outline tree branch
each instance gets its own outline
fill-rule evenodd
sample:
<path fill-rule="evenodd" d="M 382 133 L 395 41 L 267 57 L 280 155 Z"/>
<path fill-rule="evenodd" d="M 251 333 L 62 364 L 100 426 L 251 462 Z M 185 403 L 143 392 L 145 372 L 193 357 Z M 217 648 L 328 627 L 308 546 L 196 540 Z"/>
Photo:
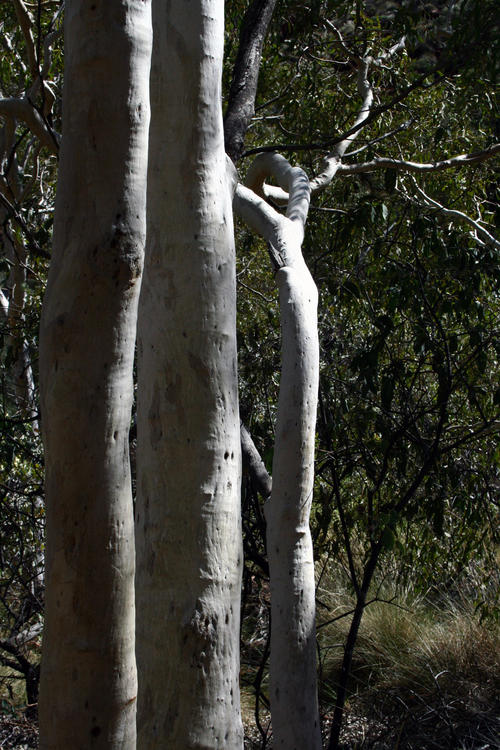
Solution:
<path fill-rule="evenodd" d="M 373 108 L 364 121 L 354 125 L 346 131 L 340 135 L 325 139 L 320 143 L 315 142 L 304 144 L 297 143 L 279 144 L 271 144 L 247 150 L 243 155 L 243 157 L 254 155 L 259 153 L 281 151 L 310 151 L 315 150 L 324 151 L 335 144 L 340 143 L 356 132 L 364 127 L 375 119 L 380 115 L 391 109 L 394 105 L 399 103 L 408 97 L 408 95 L 423 84 L 427 76 L 425 75 L 420 77 L 417 81 L 406 88 L 389 102 L 385 104 Z M 436 84 L 433 82 L 429 87 Z"/>
<path fill-rule="evenodd" d="M 469 224 L 475 230 L 476 238 L 487 244 L 494 246 L 496 249 L 500 249 L 500 242 L 478 222 L 459 210 L 447 208 L 429 196 L 419 187 L 414 179 L 412 179 L 413 184 L 417 193 L 424 201 L 427 206 L 437 210 L 441 213 L 453 219 L 459 219 Z"/>
<path fill-rule="evenodd" d="M 243 151 L 245 135 L 255 110 L 255 100 L 263 45 L 277 0 L 253 0 L 245 13 L 241 26 L 239 46 L 233 72 L 224 124 L 225 145 L 226 151 L 235 163 L 241 156 Z"/>
<path fill-rule="evenodd" d="M 243 465 L 249 473 L 252 483 L 257 491 L 266 499 L 270 498 L 272 487 L 272 480 L 256 447 L 246 426 L 241 422 L 240 427 L 240 431 Z"/>
<path fill-rule="evenodd" d="M 344 175 L 361 173 L 374 171 L 378 169 L 392 169 L 400 171 L 413 172 L 418 173 L 439 171 L 451 168 L 457 168 L 462 166 L 487 160 L 492 157 L 500 151 L 500 144 L 495 144 L 489 148 L 478 152 L 463 154 L 444 160 L 427 163 L 422 163 L 389 158 L 377 157 L 370 161 L 359 164 L 340 164 L 337 168 L 337 172 Z"/>
<path fill-rule="evenodd" d="M 42 145 L 48 149 L 52 154 L 57 154 L 59 146 L 59 137 L 55 132 L 50 130 L 39 113 L 26 97 L 21 98 L 10 98 L 0 99 L 0 117 L 7 119 L 12 119 L 19 120 L 25 123 L 34 135 L 38 137 Z"/>
<path fill-rule="evenodd" d="M 17 17 L 25 40 L 29 67 L 31 74 L 34 79 L 38 74 L 38 62 L 36 57 L 35 46 L 32 33 L 32 28 L 33 24 L 23 0 L 13 0 Z"/>
<path fill-rule="evenodd" d="M 306 173 L 300 168 L 291 166 L 283 156 L 275 153 L 257 155 L 248 171 L 245 182 L 256 194 L 265 197 L 264 186 L 266 178 L 270 176 L 275 178 L 279 186 L 287 197 L 287 216 L 291 221 L 298 222 L 304 227 L 307 217 L 310 199 L 310 185 Z"/>

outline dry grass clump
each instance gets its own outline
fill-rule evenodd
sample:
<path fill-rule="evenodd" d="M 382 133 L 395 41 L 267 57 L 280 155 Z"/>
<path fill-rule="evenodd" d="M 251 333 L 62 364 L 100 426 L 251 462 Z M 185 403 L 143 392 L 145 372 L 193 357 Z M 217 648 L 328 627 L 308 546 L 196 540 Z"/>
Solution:
<path fill-rule="evenodd" d="M 482 622 L 467 598 L 456 591 L 433 599 L 383 596 L 384 601 L 375 601 L 366 608 L 360 630 L 351 673 L 350 696 L 346 709 L 344 740 L 347 748 L 391 748 L 423 750 L 487 750 L 499 747 L 500 727 L 500 624 L 492 620 Z M 325 707 L 332 704 L 339 676 L 345 638 L 351 617 L 345 617 L 319 629 L 322 677 L 322 702 Z M 344 591 L 332 596 L 324 591 L 321 599 L 328 598 L 337 614 L 352 608 L 354 600 Z M 356 740 L 348 727 L 357 723 Z M 324 622 L 335 616 L 331 611 Z"/>

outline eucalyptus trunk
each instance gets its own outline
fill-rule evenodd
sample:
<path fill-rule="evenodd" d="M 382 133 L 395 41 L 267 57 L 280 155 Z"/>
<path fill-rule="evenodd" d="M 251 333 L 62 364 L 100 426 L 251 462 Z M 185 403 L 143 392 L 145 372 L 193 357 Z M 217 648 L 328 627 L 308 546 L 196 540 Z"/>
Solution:
<path fill-rule="evenodd" d="M 315 432 L 319 371 L 319 351 L 317 317 L 317 288 L 302 255 L 302 244 L 310 197 L 310 183 L 302 169 L 292 167 L 285 158 L 277 154 L 261 154 L 254 161 L 247 174 L 247 187 L 238 186 L 234 208 L 247 223 L 267 240 L 279 293 L 282 341 L 281 373 L 275 437 L 271 495 L 265 506 L 271 599 L 270 699 L 274 747 L 289 750 L 321 750 L 321 739 L 317 693 L 315 622 L 315 584 L 313 551 L 309 522 L 313 493 Z M 286 191 L 287 201 L 286 215 L 281 214 L 263 201 L 264 181 L 272 175 L 281 191 Z"/>
<path fill-rule="evenodd" d="M 138 746 L 141 750 L 172 748 L 242 748 L 243 742 L 238 689 L 240 593 L 242 561 L 240 519 L 240 446 L 236 364 L 235 261 L 231 202 L 234 185 L 224 151 L 221 104 L 221 83 L 224 31 L 223 0 L 173 0 L 169 3 L 153 2 L 154 42 L 151 87 L 152 118 L 148 183 L 148 243 L 139 317 L 138 377 L 138 465 L 136 530 L 137 548 L 137 655 L 139 675 Z"/>
<path fill-rule="evenodd" d="M 128 450 L 128 439 L 133 391 L 132 375 L 138 299 L 143 260 L 149 112 L 149 76 L 151 31 L 149 3 L 138 0 L 67 0 L 65 12 L 65 81 L 63 99 L 63 132 L 51 267 L 43 308 L 40 338 L 40 366 L 42 427 L 45 449 L 47 516 L 46 568 L 46 606 L 40 700 L 40 747 L 57 750 L 97 748 L 135 750 L 136 674 L 134 651 L 134 555 L 132 502 Z"/>
<path fill-rule="evenodd" d="M 276 274 L 280 303 L 282 340 L 282 365 L 274 448 L 271 497 L 265 507 L 267 526 L 267 545 L 270 573 L 271 613 L 270 699 L 273 729 L 274 747 L 289 750 L 321 750 L 321 740 L 317 696 L 315 580 L 313 550 L 309 521 L 313 493 L 315 432 L 319 368 L 319 351 L 316 314 L 317 292 L 314 282 L 300 254 L 290 253 L 285 264 Z"/>

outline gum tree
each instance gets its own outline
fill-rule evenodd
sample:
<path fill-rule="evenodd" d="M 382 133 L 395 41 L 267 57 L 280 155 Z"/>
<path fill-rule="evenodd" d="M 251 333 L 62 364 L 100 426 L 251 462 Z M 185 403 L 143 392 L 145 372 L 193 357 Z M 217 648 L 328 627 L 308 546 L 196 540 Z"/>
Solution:
<path fill-rule="evenodd" d="M 225 154 L 222 122 L 221 87 L 225 4 L 220 0 L 175 1 L 153 3 L 155 36 L 152 65 L 150 155 L 148 182 L 148 240 L 138 328 L 138 393 L 137 568 L 139 704 L 138 733 L 140 748 L 241 748 L 243 741 L 239 696 L 239 634 L 242 555 L 240 509 L 240 450 L 236 350 L 236 298 L 234 241 L 231 203 L 236 179 Z"/>
<path fill-rule="evenodd" d="M 144 248 L 151 28 L 149 3 L 129 0 L 90 3 L 74 0 L 65 7 L 65 71 L 62 141 L 52 257 L 40 328 L 40 379 L 42 422 L 45 451 L 45 480 L 47 531 L 45 622 L 40 698 L 41 748 L 135 748 L 135 721 L 137 688 L 134 649 L 134 542 L 128 440 L 133 390 L 132 374 L 137 310 Z"/>

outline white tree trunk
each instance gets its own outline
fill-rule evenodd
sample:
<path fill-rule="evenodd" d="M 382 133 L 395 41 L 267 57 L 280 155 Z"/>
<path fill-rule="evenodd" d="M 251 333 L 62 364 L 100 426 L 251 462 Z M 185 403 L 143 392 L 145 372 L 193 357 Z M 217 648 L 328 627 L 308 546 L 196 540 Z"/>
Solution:
<path fill-rule="evenodd" d="M 298 258 L 279 270 L 276 275 L 280 300 L 282 343 L 282 365 L 273 463 L 271 500 L 265 506 L 271 597 L 271 627 L 270 694 L 274 747 L 289 750 L 321 750 L 321 739 L 317 699 L 314 560 L 309 520 L 313 491 L 315 431 L 319 367 L 319 351 L 316 314 L 317 300 L 316 287 L 304 262 Z"/>
<path fill-rule="evenodd" d="M 315 630 L 315 586 L 313 553 L 309 522 L 313 490 L 315 433 L 319 369 L 319 347 L 317 327 L 317 288 L 303 259 L 301 249 L 309 203 L 310 187 L 307 177 L 301 169 L 291 167 L 284 158 L 276 154 L 261 154 L 254 162 L 246 178 L 251 190 L 238 186 L 234 207 L 250 226 L 265 237 L 274 263 L 280 303 L 282 340 L 282 361 L 273 464 L 271 497 L 265 506 L 267 525 L 267 547 L 270 573 L 271 611 L 270 697 L 274 747 L 289 750 L 322 750 L 317 697 Z M 287 197 L 286 216 L 281 215 L 262 200 L 264 181 L 271 174 Z"/>
<path fill-rule="evenodd" d="M 46 572 L 46 608 L 40 702 L 41 748 L 57 750 L 100 748 L 108 750 L 135 750 L 136 674 L 134 652 L 134 557 L 132 503 L 128 451 L 128 438 L 133 391 L 132 374 L 138 297 L 143 260 L 149 109 L 149 77 L 151 30 L 149 3 L 138 0 L 67 0 L 65 15 L 65 71 L 63 136 L 54 235 L 54 248 L 42 317 L 40 359 L 42 423 L 46 460 L 47 533 Z"/>
<path fill-rule="evenodd" d="M 136 532 L 137 546 L 137 654 L 140 689 L 138 707 L 138 746 L 141 750 L 199 748 L 241 749 L 243 742 L 238 689 L 240 592 L 242 559 L 240 521 L 240 447 L 236 365 L 235 264 L 231 202 L 233 186 L 227 172 L 222 133 L 221 82 L 224 29 L 222 0 L 173 0 L 169 3 L 153 2 L 154 43 L 151 92 L 152 116 L 148 186 L 148 244 L 139 315 L 138 464 Z"/>

